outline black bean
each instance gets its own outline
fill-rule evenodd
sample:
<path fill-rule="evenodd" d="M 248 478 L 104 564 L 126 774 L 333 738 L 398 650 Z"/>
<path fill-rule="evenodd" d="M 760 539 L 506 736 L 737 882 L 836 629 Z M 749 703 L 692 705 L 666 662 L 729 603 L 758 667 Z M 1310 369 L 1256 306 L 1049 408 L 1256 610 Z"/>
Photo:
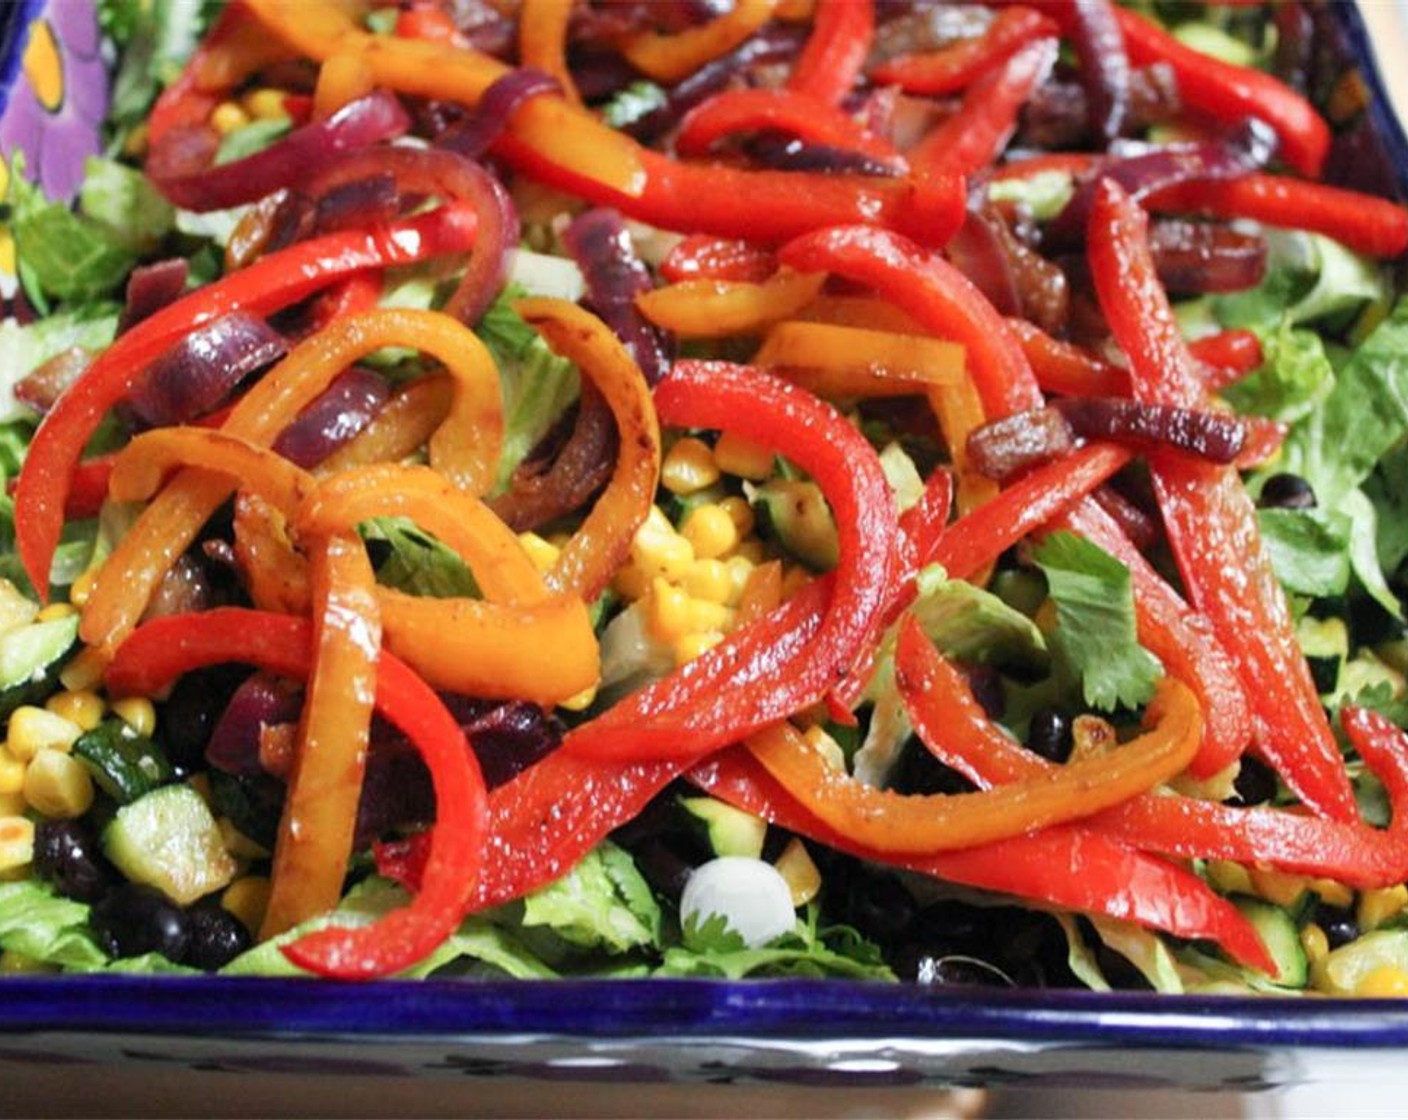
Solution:
<path fill-rule="evenodd" d="M 74 820 L 42 820 L 35 826 L 34 865 L 38 877 L 50 883 L 61 895 L 85 902 L 96 901 L 116 878 L 115 873 L 102 854 L 93 834 L 82 822 Z"/>
<path fill-rule="evenodd" d="M 1313 509 L 1317 504 L 1316 496 L 1310 484 L 1302 477 L 1289 473 L 1279 473 L 1267 479 L 1262 488 L 1258 503 L 1262 508 L 1297 509 Z"/>
<path fill-rule="evenodd" d="M 1244 755 L 1234 785 L 1235 796 L 1231 800 L 1233 804 L 1248 805 L 1263 804 L 1272 800 L 1277 793 L 1278 781 L 1275 771 L 1262 761 L 1249 755 Z"/>
<path fill-rule="evenodd" d="M 893 779 L 893 786 L 897 792 L 916 795 L 955 794 L 970 792 L 976 788 L 972 782 L 960 772 L 948 766 L 932 755 L 920 742 L 912 741 L 904 748 Z"/>
<path fill-rule="evenodd" d="M 1335 907 L 1322 903 L 1315 908 L 1315 921 L 1325 933 L 1330 948 L 1335 949 L 1357 939 L 1360 934 L 1360 929 L 1351 910 Z"/>
<path fill-rule="evenodd" d="M 241 921 L 228 911 L 215 904 L 203 904 L 187 910 L 189 941 L 182 962 L 205 971 L 216 971 L 252 946 L 252 937 Z"/>
<path fill-rule="evenodd" d="M 224 711 L 237 687 L 249 673 L 248 667 L 221 665 L 186 674 L 177 683 L 161 710 L 156 737 L 178 774 L 185 775 L 205 768 L 204 755 L 216 723 Z"/>
<path fill-rule="evenodd" d="M 1070 756 L 1074 743 L 1071 721 L 1060 711 L 1053 707 L 1044 707 L 1035 712 L 1031 718 L 1026 744 L 1029 749 L 1040 756 L 1056 763 L 1064 763 Z"/>
<path fill-rule="evenodd" d="M 916 912 L 915 904 L 906 889 L 894 877 L 857 872 L 845 885 L 844 908 L 846 922 L 871 939 L 882 942 L 892 942 L 901 939 L 911 928 Z"/>
<path fill-rule="evenodd" d="M 190 924 L 186 913 L 158 890 L 142 884 L 126 883 L 115 888 L 93 906 L 90 917 L 99 945 L 113 958 L 132 957 L 154 952 L 178 962 L 184 958 L 190 941 Z"/>

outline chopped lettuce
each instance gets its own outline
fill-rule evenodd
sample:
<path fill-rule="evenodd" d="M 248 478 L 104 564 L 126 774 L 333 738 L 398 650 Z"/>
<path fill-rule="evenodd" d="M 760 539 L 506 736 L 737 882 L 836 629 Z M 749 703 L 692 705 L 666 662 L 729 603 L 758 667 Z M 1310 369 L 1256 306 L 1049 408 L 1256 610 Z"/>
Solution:
<path fill-rule="evenodd" d="M 371 519 L 361 527 L 365 539 L 378 542 L 385 555 L 377 564 L 377 580 L 384 585 L 410 594 L 435 598 L 479 597 L 480 591 L 471 571 L 457 553 L 406 519 L 385 517 Z"/>
<path fill-rule="evenodd" d="M 83 215 L 100 226 L 108 237 L 129 251 L 140 256 L 152 252 L 174 227 L 174 209 L 145 175 L 136 169 L 109 159 L 91 158 L 86 161 L 84 181 L 79 197 L 79 207 Z"/>
<path fill-rule="evenodd" d="M 17 420 L 30 421 L 34 413 L 14 397 L 15 387 L 21 379 L 47 361 L 73 348 L 81 348 L 95 351 L 107 346 L 116 334 L 117 306 L 103 301 L 63 310 L 24 325 L 11 318 L 0 319 L 0 425 L 8 425 Z"/>
<path fill-rule="evenodd" d="M 120 148 L 128 133 L 144 122 L 159 91 L 177 77 L 221 5 L 219 0 L 100 0 L 97 6 L 100 25 L 119 48 L 120 62 L 113 81 L 108 123 L 113 133 L 113 148 Z"/>
<path fill-rule="evenodd" d="M 602 119 L 609 126 L 616 129 L 624 129 L 666 105 L 668 101 L 667 93 L 661 86 L 646 80 L 637 80 L 615 94 L 601 109 Z"/>
<path fill-rule="evenodd" d="M 1239 412 L 1260 415 L 1291 424 L 1310 414 L 1331 390 L 1334 383 L 1334 371 L 1320 336 L 1309 330 L 1293 327 L 1288 317 L 1282 319 L 1278 327 L 1262 337 L 1263 363 L 1258 370 L 1224 390 L 1224 396 Z"/>
<path fill-rule="evenodd" d="M 73 970 L 99 969 L 107 965 L 107 957 L 98 946 L 87 926 L 89 906 L 60 896 L 37 879 L 0 883 L 0 949 L 16 953 L 35 961 Z"/>
<path fill-rule="evenodd" d="M 1341 595 L 1347 588 L 1351 572 L 1350 552 L 1352 521 L 1345 513 L 1318 508 L 1304 510 L 1266 509 L 1258 511 L 1260 533 L 1279 581 L 1290 594 L 1315 597 Z"/>
<path fill-rule="evenodd" d="M 1081 680 L 1086 703 L 1100 709 L 1137 708 L 1149 700 L 1162 671 L 1159 661 L 1137 642 L 1131 576 L 1124 564 L 1089 541 L 1067 532 L 1053 533 L 1035 550 L 1034 559 L 1045 575 L 1058 619 L 1052 642 Z"/>
<path fill-rule="evenodd" d="M 1014 667 L 1033 672 L 1043 670 L 1049 661 L 1046 641 L 1038 627 L 1026 616 L 992 593 L 965 581 L 950 579 L 939 565 L 924 568 L 917 578 L 918 594 L 912 612 L 929 638 L 949 657 L 965 662 Z"/>

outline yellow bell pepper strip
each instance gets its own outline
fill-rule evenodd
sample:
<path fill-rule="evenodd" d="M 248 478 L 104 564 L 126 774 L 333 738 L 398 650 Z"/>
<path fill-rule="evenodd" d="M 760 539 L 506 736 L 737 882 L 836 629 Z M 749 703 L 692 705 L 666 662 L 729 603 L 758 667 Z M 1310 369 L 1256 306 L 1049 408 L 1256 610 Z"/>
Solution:
<path fill-rule="evenodd" d="M 814 13 L 812 31 L 787 80 L 787 89 L 833 105 L 839 104 L 852 89 L 862 70 L 874 36 L 875 15 L 873 0 L 819 0 Z"/>
<path fill-rule="evenodd" d="M 461 556 L 470 568 L 486 599 L 497 602 L 536 603 L 547 597 L 543 580 L 515 534 L 482 501 L 459 490 L 438 473 L 426 467 L 386 463 L 341 472 L 321 480 L 296 513 L 295 526 L 300 534 L 322 535 L 351 530 L 359 523 L 374 517 L 403 517 L 415 522 Z"/>
<path fill-rule="evenodd" d="M 712 795 L 789 830 L 864 859 L 898 866 L 943 880 L 1044 903 L 1064 909 L 1125 919 L 1187 939 L 1214 941 L 1239 962 L 1275 976 L 1277 967 L 1253 926 L 1232 903 L 1218 896 L 1193 872 L 1080 827 L 1061 825 L 972 848 L 921 856 L 877 853 L 827 824 L 785 792 L 745 749 L 738 748 L 720 753 L 691 771 L 688 777 Z"/>
<path fill-rule="evenodd" d="M 523 0 L 519 15 L 519 62 L 521 66 L 530 67 L 549 75 L 556 80 L 566 98 L 574 104 L 581 104 L 581 97 L 568 65 L 566 48 L 568 31 L 573 5 L 572 0 Z"/>
<path fill-rule="evenodd" d="M 825 281 L 824 273 L 796 272 L 790 269 L 781 269 L 762 282 L 710 280 L 688 280 L 642 293 L 636 297 L 636 308 L 651 322 L 684 338 L 717 338 L 760 333 L 772 324 L 795 314 L 818 294 Z"/>
<path fill-rule="evenodd" d="M 449 412 L 430 440 L 431 462 L 472 493 L 481 493 L 492 484 L 501 444 L 502 410 L 497 367 L 481 342 L 467 327 L 445 314 L 409 309 L 384 309 L 336 321 L 302 342 L 244 395 L 234 407 L 221 430 L 259 446 L 270 446 L 282 430 L 350 364 L 379 348 L 401 345 L 421 349 L 442 361 L 455 382 Z M 105 562 L 84 609 L 80 635 L 91 645 L 111 650 L 133 629 L 158 581 L 233 489 L 227 483 L 207 476 L 177 475 L 142 514 Z"/>
<path fill-rule="evenodd" d="M 951 453 L 957 482 L 956 497 L 960 512 L 969 513 L 991 501 L 999 491 L 997 483 L 976 469 L 968 453 L 967 445 L 969 437 L 986 423 L 983 404 L 973 378 L 966 376 L 948 385 L 937 386 L 927 393 L 929 404 Z"/>
<path fill-rule="evenodd" d="M 921 392 L 927 386 L 952 384 L 964 378 L 964 356 L 962 346 L 920 335 L 821 323 L 790 320 L 774 324 L 753 360 L 754 365 L 783 368 L 789 377 L 818 395 L 829 399 L 905 395 Z"/>
<path fill-rule="evenodd" d="M 1356 803 L 1341 755 L 1296 637 L 1289 609 L 1258 529 L 1254 506 L 1234 466 L 1207 465 L 1176 454 L 1151 455 L 1150 467 L 1169 538 L 1192 603 L 1207 616 L 1217 638 L 1230 657 L 1253 712 L 1257 746 L 1302 801 L 1315 812 L 1346 822 L 1356 818 Z M 1091 276 L 1114 337 L 1128 357 L 1135 398 L 1146 403 L 1199 406 L 1206 398 L 1165 294 L 1157 279 L 1147 241 L 1147 215 L 1122 188 L 1107 178 L 1098 184 L 1087 237 Z"/>
<path fill-rule="evenodd" d="M 17 546 L 27 574 L 42 598 L 47 598 L 49 565 L 61 531 L 64 505 L 82 452 L 104 415 L 133 389 L 149 365 L 197 325 L 236 311 L 263 315 L 300 301 L 339 278 L 364 269 L 411 262 L 468 248 L 473 238 L 473 216 L 443 208 L 387 228 L 340 232 L 291 246 L 180 299 L 136 325 L 93 362 L 47 414 L 29 448 L 15 493 Z"/>
<path fill-rule="evenodd" d="M 453 386 L 448 374 L 431 373 L 402 385 L 360 432 L 313 468 L 316 475 L 333 474 L 353 467 L 404 459 L 421 449 L 449 415 Z"/>
<path fill-rule="evenodd" d="M 796 800 L 837 831 L 869 849 L 884 854 L 924 854 L 968 848 L 1085 817 L 1151 789 L 1182 771 L 1198 748 L 1202 721 L 1195 696 L 1181 683 L 1167 677 L 1160 683 L 1146 715 L 1147 732 L 1107 755 L 1070 763 L 1043 775 L 971 794 L 903 795 L 871 787 L 834 768 L 788 723 L 777 724 L 749 737 L 745 743 L 754 757 Z"/>
<path fill-rule="evenodd" d="M 658 481 L 660 464 L 660 432 L 651 392 L 639 367 L 613 332 L 600 319 L 572 303 L 547 297 L 516 300 L 513 308 L 542 335 L 552 349 L 573 361 L 611 409 L 619 436 L 619 453 L 611 479 L 588 515 L 565 546 L 547 578 L 549 588 L 591 601 L 607 586 L 629 552 L 634 535 L 650 511 Z"/>
<path fill-rule="evenodd" d="M 300 966 L 334 978 L 363 979 L 396 973 L 419 961 L 445 939 L 461 921 L 483 866 L 487 827 L 487 799 L 482 775 L 462 731 L 437 695 L 395 656 L 383 649 L 376 663 L 376 711 L 409 737 L 429 767 L 440 826 L 428 837 L 419 890 L 409 905 L 358 929 L 328 928 L 285 947 L 284 954 Z M 152 695 L 170 685 L 180 674 L 215 663 L 244 662 L 293 679 L 307 679 L 313 659 L 313 625 L 306 620 L 235 608 L 170 616 L 147 623 L 126 641 L 108 671 L 107 684 L 112 695 Z"/>
<path fill-rule="evenodd" d="M 702 232 L 775 244 L 807 231 L 838 224 L 867 223 L 893 227 L 927 244 L 943 245 L 962 223 L 965 202 L 962 181 L 951 177 L 895 179 L 750 170 L 683 163 L 643 147 L 562 98 L 543 95 L 526 101 L 510 116 L 508 132 L 495 142 L 494 151 L 523 173 L 597 205 L 614 206 L 633 219 L 680 232 Z M 340 52 L 360 52 L 381 85 L 402 93 L 472 105 L 510 68 L 485 54 L 443 43 L 372 35 L 358 28 L 347 13 L 328 0 L 247 0 L 247 9 L 273 36 L 316 62 Z"/>
<path fill-rule="evenodd" d="M 296 551 L 288 535 L 286 523 L 269 505 L 254 495 L 239 495 L 235 498 L 233 521 L 233 545 L 237 569 L 250 600 L 258 610 L 301 616 L 308 614 L 311 599 L 308 568 L 304 557 Z"/>
<path fill-rule="evenodd" d="M 777 0 L 736 0 L 730 10 L 708 22 L 670 34 L 646 30 L 631 32 L 617 41 L 617 47 L 629 62 L 644 74 L 660 82 L 672 84 L 688 76 L 706 64 L 740 46 L 772 17 Z"/>
<path fill-rule="evenodd" d="M 342 894 L 362 786 L 375 693 L 380 632 L 373 574 L 359 538 L 336 536 L 321 539 L 312 547 L 313 662 L 273 858 L 269 904 L 258 935 L 263 941 L 336 906 Z"/>
<path fill-rule="evenodd" d="M 531 604 L 504 604 L 465 598 L 420 598 L 387 588 L 377 588 L 385 644 L 434 688 L 479 697 L 528 700 L 551 708 L 597 685 L 600 674 L 599 650 L 586 605 L 574 595 L 556 595 Z"/>

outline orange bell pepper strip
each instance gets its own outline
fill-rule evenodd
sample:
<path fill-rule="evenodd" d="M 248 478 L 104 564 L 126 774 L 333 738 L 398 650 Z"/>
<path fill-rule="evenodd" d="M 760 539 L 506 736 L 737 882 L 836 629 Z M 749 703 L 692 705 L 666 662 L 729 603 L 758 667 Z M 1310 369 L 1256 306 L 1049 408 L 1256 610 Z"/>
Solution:
<path fill-rule="evenodd" d="M 471 570 L 486 599 L 497 602 L 518 603 L 539 602 L 548 596 L 542 579 L 516 535 L 482 501 L 458 489 L 436 471 L 425 467 L 385 463 L 341 472 L 322 479 L 298 509 L 293 519 L 300 534 L 324 535 L 350 530 L 361 522 L 374 517 L 402 517 L 413 521 L 461 556 Z"/>
<path fill-rule="evenodd" d="M 550 589 L 594 599 L 608 584 L 628 554 L 635 533 L 650 511 L 659 477 L 660 459 L 659 424 L 644 375 L 616 336 L 599 318 L 567 301 L 545 298 L 515 300 L 514 308 L 559 354 L 572 360 L 597 389 L 613 413 L 619 435 L 618 459 L 606 489 L 563 549 L 547 578 Z"/>
<path fill-rule="evenodd" d="M 82 452 L 104 415 L 133 389 L 149 365 L 196 325 L 238 310 L 264 315 L 305 298 L 339 278 L 364 269 L 413 261 L 468 248 L 474 233 L 473 215 L 443 209 L 385 228 L 341 232 L 291 246 L 180 299 L 133 327 L 93 362 L 48 413 L 30 445 L 15 493 L 17 546 L 27 574 L 42 598 L 47 598 L 49 565 L 60 534 L 66 499 Z"/>
<path fill-rule="evenodd" d="M 567 62 L 567 38 L 573 5 L 571 0 L 524 0 L 519 15 L 519 62 L 521 66 L 535 69 L 551 76 L 558 82 L 564 97 L 574 104 L 581 104 L 581 97 Z"/>
<path fill-rule="evenodd" d="M 1074 761 L 1038 776 L 970 794 L 902 795 L 866 785 L 833 767 L 788 723 L 779 723 L 746 739 L 748 750 L 790 795 L 832 828 L 871 850 L 888 855 L 902 853 L 917 855 L 974 847 L 1052 825 L 1083 818 L 1149 790 L 1181 772 L 1197 750 L 1203 721 L 1194 695 L 1180 683 L 1165 676 L 1148 708 L 1146 733 L 1103 756 Z"/>
<path fill-rule="evenodd" d="M 929 404 L 950 451 L 957 481 L 956 494 L 958 508 L 963 513 L 969 513 L 992 501 L 999 491 L 998 483 L 983 475 L 973 466 L 967 447 L 969 437 L 985 424 L 984 407 L 973 378 L 966 376 L 951 384 L 936 387 L 928 392 Z M 977 582 L 987 582 L 985 576 Z"/>
<path fill-rule="evenodd" d="M 385 309 L 334 322 L 302 342 L 238 401 L 222 431 L 260 446 L 270 446 L 281 431 L 353 361 L 385 346 L 404 345 L 420 348 L 440 359 L 454 379 L 449 415 L 430 439 L 430 461 L 471 492 L 482 493 L 493 483 L 501 441 L 502 411 L 497 367 L 479 339 L 466 326 L 441 313 L 403 309 Z M 102 568 L 85 607 L 80 629 L 85 641 L 110 651 L 131 631 L 159 580 L 233 488 L 222 480 L 190 475 L 175 477 L 118 544 Z M 475 443 L 475 433 L 483 431 L 483 443 Z"/>
<path fill-rule="evenodd" d="M 313 548 L 312 583 L 314 659 L 298 733 L 297 745 L 273 858 L 269 904 L 258 935 L 263 941 L 336 906 L 341 895 L 352 846 L 369 738 L 380 643 L 379 616 L 373 592 L 374 577 L 359 539 L 335 536 L 319 540 Z"/>
<path fill-rule="evenodd" d="M 681 156 L 698 157 L 707 155 L 718 141 L 733 135 L 766 131 L 779 132 L 812 143 L 867 155 L 879 161 L 902 166 L 900 156 L 889 141 L 867 130 L 841 110 L 789 89 L 763 88 L 737 88 L 724 90 L 703 101 L 686 113 L 679 126 L 675 141 L 676 149 Z"/>
<path fill-rule="evenodd" d="M 961 346 L 926 336 L 821 323 L 790 320 L 774 324 L 752 362 L 757 366 L 783 368 L 790 379 L 827 399 L 907 395 L 922 391 L 929 386 L 952 384 L 964 378 L 964 353 Z"/>
<path fill-rule="evenodd" d="M 870 76 L 876 84 L 897 85 L 908 92 L 931 96 L 951 94 L 963 89 L 985 72 L 1004 61 L 1021 48 L 1038 39 L 1055 37 L 1057 26 L 1050 18 L 1029 7 L 1013 6 L 1003 8 L 981 36 L 964 40 L 938 50 L 898 55 L 874 67 Z"/>
<path fill-rule="evenodd" d="M 644 292 L 636 297 L 636 308 L 651 322 L 684 338 L 717 338 L 760 333 L 772 324 L 795 314 L 818 294 L 825 280 L 824 274 L 779 269 L 769 278 L 757 283 L 745 281 L 689 280 Z"/>
<path fill-rule="evenodd" d="M 772 17 L 778 0 L 736 0 L 730 10 L 708 22 L 671 34 L 645 30 L 629 33 L 618 40 L 617 47 L 629 62 L 647 76 L 666 84 L 678 82 L 703 66 L 740 46 Z"/>
<path fill-rule="evenodd" d="M 402 385 L 358 434 L 315 466 L 314 473 L 320 476 L 336 473 L 349 468 L 383 462 L 396 462 L 409 456 L 422 447 L 445 421 L 449 413 L 453 389 L 449 375 L 433 373 L 415 379 Z"/>
<path fill-rule="evenodd" d="M 1341 820 L 1354 820 L 1357 809 L 1345 767 L 1296 637 L 1287 603 L 1258 530 L 1254 506 L 1234 467 L 1211 465 L 1174 454 L 1152 455 L 1150 466 L 1169 538 L 1192 603 L 1209 618 L 1215 635 L 1230 657 L 1253 711 L 1258 748 L 1311 810 Z M 1128 357 L 1136 400 L 1198 407 L 1206 397 L 1154 269 L 1147 241 L 1147 215 L 1118 184 L 1106 179 L 1099 184 L 1089 224 L 1088 257 L 1097 295 L 1115 338 Z"/>
<path fill-rule="evenodd" d="M 852 89 L 861 73 L 874 36 L 875 15 L 873 0 L 819 0 L 813 15 L 812 31 L 787 80 L 785 88 L 832 105 L 839 104 Z"/>
<path fill-rule="evenodd" d="M 261 611 L 302 616 L 308 614 L 311 601 L 310 579 L 306 559 L 296 551 L 289 537 L 285 519 L 255 495 L 237 495 L 234 503 L 233 526 L 233 545 L 237 569 L 252 604 Z"/>
<path fill-rule="evenodd" d="M 943 244 L 963 221 L 964 189 L 959 178 L 899 179 L 760 171 L 684 163 L 643 147 L 562 98 L 545 95 L 528 100 L 510 116 L 507 133 L 496 142 L 494 150 L 521 172 L 597 205 L 614 206 L 632 218 L 678 232 L 699 232 L 775 244 L 809 230 L 837 224 L 864 222 L 893 227 L 929 244 Z M 248 0 L 247 8 L 273 36 L 316 62 L 343 51 L 361 53 L 381 86 L 405 93 L 473 106 L 493 82 L 512 71 L 483 53 L 442 43 L 375 36 L 359 29 L 345 12 L 326 0 L 288 4 L 280 0 Z"/>
<path fill-rule="evenodd" d="M 482 775 L 462 731 L 437 695 L 391 653 L 383 650 L 376 661 L 375 709 L 411 740 L 430 770 L 439 826 L 429 835 L 420 886 L 411 903 L 362 928 L 329 928 L 303 937 L 282 951 L 296 964 L 324 975 L 347 979 L 363 979 L 400 972 L 428 954 L 456 928 L 478 886 L 487 834 L 487 798 Z M 306 679 L 313 661 L 313 626 L 308 620 L 234 608 L 163 617 L 146 624 L 125 642 L 108 671 L 107 686 L 113 696 L 158 693 L 181 674 L 213 663 L 244 662 L 293 679 Z"/>

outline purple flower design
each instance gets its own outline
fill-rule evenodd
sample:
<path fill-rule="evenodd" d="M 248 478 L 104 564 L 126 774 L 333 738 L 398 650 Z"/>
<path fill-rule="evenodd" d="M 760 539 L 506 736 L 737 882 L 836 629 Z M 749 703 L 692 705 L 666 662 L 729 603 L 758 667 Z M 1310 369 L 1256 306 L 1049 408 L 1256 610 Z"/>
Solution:
<path fill-rule="evenodd" d="M 8 160 L 17 152 L 24 153 L 27 177 L 36 180 L 51 199 L 69 199 L 76 194 L 82 182 L 84 160 L 101 150 L 100 128 L 108 107 L 108 74 L 103 60 L 97 16 L 92 0 L 45 0 L 21 40 L 25 43 L 23 60 L 0 120 L 0 151 Z"/>

